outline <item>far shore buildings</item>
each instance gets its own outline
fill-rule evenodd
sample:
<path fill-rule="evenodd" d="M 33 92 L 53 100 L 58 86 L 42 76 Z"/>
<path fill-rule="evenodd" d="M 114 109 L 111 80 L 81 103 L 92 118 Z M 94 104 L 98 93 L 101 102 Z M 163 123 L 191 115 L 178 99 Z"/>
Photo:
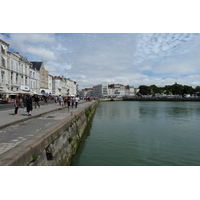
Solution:
<path fill-rule="evenodd" d="M 83 96 L 103 97 L 109 97 L 126 96 L 134 96 L 137 92 L 138 90 L 132 86 L 126 85 L 128 86 L 125 86 L 121 84 L 101 84 L 97 85 L 92 87 L 94 88 L 86 88 L 82 90 L 80 94 Z"/>
<path fill-rule="evenodd" d="M 0 39 L 0 96 L 5 93 L 7 97 L 8 96 L 17 92 L 21 93 L 28 92 L 35 94 L 44 94 L 67 95 L 71 95 L 75 96 L 77 93 L 77 83 L 68 78 L 50 75 L 48 71 L 46 70 L 43 62 L 29 61 L 19 53 L 17 52 L 14 53 L 9 51 L 9 44 L 4 41 Z"/>

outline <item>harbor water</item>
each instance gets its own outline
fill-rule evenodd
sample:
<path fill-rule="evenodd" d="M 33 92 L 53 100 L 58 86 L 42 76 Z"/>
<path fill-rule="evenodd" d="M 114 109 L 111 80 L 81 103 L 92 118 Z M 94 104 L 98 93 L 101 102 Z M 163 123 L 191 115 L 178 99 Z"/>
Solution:
<path fill-rule="evenodd" d="M 77 152 L 72 161 L 72 166 L 200 166 L 200 160 L 200 106 L 200 102 L 178 102 L 142 101 L 112 101 L 108 102 L 101 102 L 97 108 L 93 118 L 89 126 Z"/>

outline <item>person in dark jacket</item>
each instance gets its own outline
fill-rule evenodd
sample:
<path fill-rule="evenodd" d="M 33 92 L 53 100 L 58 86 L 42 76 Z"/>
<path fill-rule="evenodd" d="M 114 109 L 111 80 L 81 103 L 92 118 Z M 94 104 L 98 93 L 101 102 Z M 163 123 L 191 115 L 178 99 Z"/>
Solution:
<path fill-rule="evenodd" d="M 29 95 L 27 95 L 26 100 L 26 104 L 28 116 L 31 116 L 32 114 L 32 108 L 33 110 L 32 105 L 32 97 Z"/>

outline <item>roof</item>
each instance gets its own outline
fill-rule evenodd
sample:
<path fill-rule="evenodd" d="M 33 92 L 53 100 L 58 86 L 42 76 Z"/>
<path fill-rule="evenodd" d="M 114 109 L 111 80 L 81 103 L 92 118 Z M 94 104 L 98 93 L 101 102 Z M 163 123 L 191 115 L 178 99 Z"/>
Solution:
<path fill-rule="evenodd" d="M 43 62 L 32 62 L 31 60 L 32 65 L 33 63 L 33 67 L 34 67 L 38 70 L 40 71 L 41 66 Z"/>

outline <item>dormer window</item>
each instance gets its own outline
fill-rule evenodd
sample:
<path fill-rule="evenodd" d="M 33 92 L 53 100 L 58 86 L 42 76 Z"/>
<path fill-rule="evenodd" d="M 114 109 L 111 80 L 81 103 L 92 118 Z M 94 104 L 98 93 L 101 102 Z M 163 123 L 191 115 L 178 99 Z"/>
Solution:
<path fill-rule="evenodd" d="M 5 54 L 5 50 L 6 50 L 4 46 L 5 45 L 1 45 L 1 50 L 2 54 L 6 55 Z"/>

